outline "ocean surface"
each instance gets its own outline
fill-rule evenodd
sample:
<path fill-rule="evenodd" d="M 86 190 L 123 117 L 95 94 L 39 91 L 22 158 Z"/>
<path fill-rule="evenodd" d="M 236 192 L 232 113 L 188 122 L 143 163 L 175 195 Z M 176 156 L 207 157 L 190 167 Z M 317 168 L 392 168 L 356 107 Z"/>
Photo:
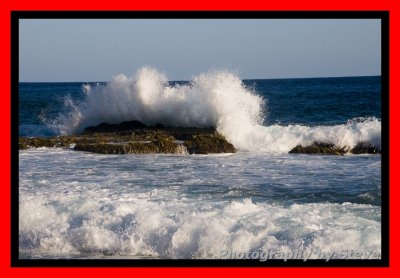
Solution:
<path fill-rule="evenodd" d="M 331 259 L 353 259 L 351 251 L 361 252 L 363 259 L 377 258 L 381 250 L 381 155 L 355 155 L 335 156 L 288 154 L 289 150 L 299 144 L 306 145 L 316 141 L 330 143 L 343 147 L 353 147 L 360 142 L 368 142 L 381 148 L 381 77 L 371 77 L 244 80 L 229 71 L 214 71 L 194 76 L 191 81 L 168 81 L 165 75 L 152 68 L 143 68 L 133 76 L 118 75 L 108 82 L 48 83 L 19 83 L 19 136 L 50 136 L 79 133 L 87 126 L 103 122 L 116 123 L 128 120 L 138 120 L 148 124 L 160 123 L 166 126 L 216 127 L 239 151 L 234 154 L 193 155 L 103 155 L 56 148 L 40 148 L 19 151 L 19 258 L 66 258 L 197 259 L 242 258 L 244 254 L 274 253 L 277 260 L 280 252 L 289 256 L 297 249 L 312 255 L 308 259 L 324 258 L 331 254 Z"/>

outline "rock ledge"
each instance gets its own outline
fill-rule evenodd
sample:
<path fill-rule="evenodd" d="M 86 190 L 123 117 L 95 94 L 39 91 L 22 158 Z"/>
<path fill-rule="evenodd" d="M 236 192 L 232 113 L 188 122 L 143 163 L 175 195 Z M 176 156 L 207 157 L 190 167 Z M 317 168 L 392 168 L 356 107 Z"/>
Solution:
<path fill-rule="evenodd" d="M 152 153 L 171 154 L 188 154 L 231 153 L 237 152 L 234 146 L 226 140 L 224 136 L 220 134 L 213 128 L 198 128 L 194 127 L 184 128 L 169 128 L 158 124 L 154 126 L 147 126 L 140 122 L 136 121 L 131 121 L 118 124 L 112 124 L 102 123 L 96 126 L 87 127 L 82 134 L 78 135 L 43 138 L 39 137 L 32 138 L 24 137 L 19 137 L 19 149 L 35 148 L 42 147 L 59 147 L 63 148 L 75 146 L 72 148 L 77 151 L 84 151 L 103 154 L 148 154 Z"/>

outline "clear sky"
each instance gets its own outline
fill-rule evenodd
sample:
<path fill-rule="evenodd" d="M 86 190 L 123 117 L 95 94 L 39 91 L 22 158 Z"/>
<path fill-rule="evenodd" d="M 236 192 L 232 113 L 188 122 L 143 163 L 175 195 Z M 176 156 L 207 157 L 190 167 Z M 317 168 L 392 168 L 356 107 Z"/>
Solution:
<path fill-rule="evenodd" d="M 146 65 L 154 67 L 165 73 L 170 80 L 188 80 L 194 75 L 213 69 L 227 69 L 237 72 L 242 79 L 315 77 L 380 75 L 380 57 L 381 47 L 380 20 L 376 19 L 234 19 L 108 19 L 101 20 L 86 19 L 25 19 L 20 21 L 20 81 L 107 81 L 117 74 L 133 75 L 138 69 Z"/>

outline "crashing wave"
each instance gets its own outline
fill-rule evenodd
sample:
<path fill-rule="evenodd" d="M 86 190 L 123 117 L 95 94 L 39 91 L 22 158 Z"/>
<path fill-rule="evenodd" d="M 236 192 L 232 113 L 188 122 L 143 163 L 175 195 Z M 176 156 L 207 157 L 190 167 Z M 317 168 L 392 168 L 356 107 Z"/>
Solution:
<path fill-rule="evenodd" d="M 149 125 L 161 124 L 172 127 L 215 127 L 240 151 L 257 151 L 271 153 L 286 153 L 299 144 L 305 146 L 317 142 L 323 142 L 342 147 L 354 148 L 359 142 L 369 142 L 377 148 L 381 149 L 381 121 L 376 118 L 358 118 L 349 120 L 346 124 L 330 126 L 316 126 L 312 127 L 296 124 L 285 126 L 277 125 L 263 126 L 265 105 L 265 100 L 253 90 L 246 87 L 237 75 L 228 71 L 213 71 L 196 76 L 187 84 L 170 85 L 165 75 L 150 67 L 143 67 L 132 78 L 122 74 L 115 77 L 105 85 L 98 84 L 94 86 L 84 85 L 84 90 L 86 97 L 81 103 L 74 103 L 71 99 L 66 99 L 66 104 L 69 108 L 70 113 L 61 116 L 59 128 L 62 134 L 71 134 L 83 131 L 85 127 L 105 122 L 110 123 L 119 123 L 124 121 L 137 120 Z"/>

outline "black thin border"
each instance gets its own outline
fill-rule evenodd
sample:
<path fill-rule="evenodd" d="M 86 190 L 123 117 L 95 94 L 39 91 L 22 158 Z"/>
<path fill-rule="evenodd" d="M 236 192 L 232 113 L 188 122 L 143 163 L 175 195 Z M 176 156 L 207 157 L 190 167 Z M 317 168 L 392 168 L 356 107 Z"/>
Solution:
<path fill-rule="evenodd" d="M 389 11 L 11 11 L 11 267 L 228 267 L 354 267 L 389 267 L 389 261 Z M 19 183 L 19 152 L 18 148 L 19 126 L 19 19 L 77 19 L 85 19 L 381 19 L 381 71 L 382 93 L 382 198 L 381 242 L 382 246 L 381 260 L 332 260 L 328 262 L 321 260 L 311 260 L 304 262 L 300 260 L 289 260 L 285 262 L 281 260 L 269 260 L 262 262 L 255 260 L 163 260 L 153 259 L 147 260 L 79 259 L 19 259 L 19 193 L 18 189 Z"/>

